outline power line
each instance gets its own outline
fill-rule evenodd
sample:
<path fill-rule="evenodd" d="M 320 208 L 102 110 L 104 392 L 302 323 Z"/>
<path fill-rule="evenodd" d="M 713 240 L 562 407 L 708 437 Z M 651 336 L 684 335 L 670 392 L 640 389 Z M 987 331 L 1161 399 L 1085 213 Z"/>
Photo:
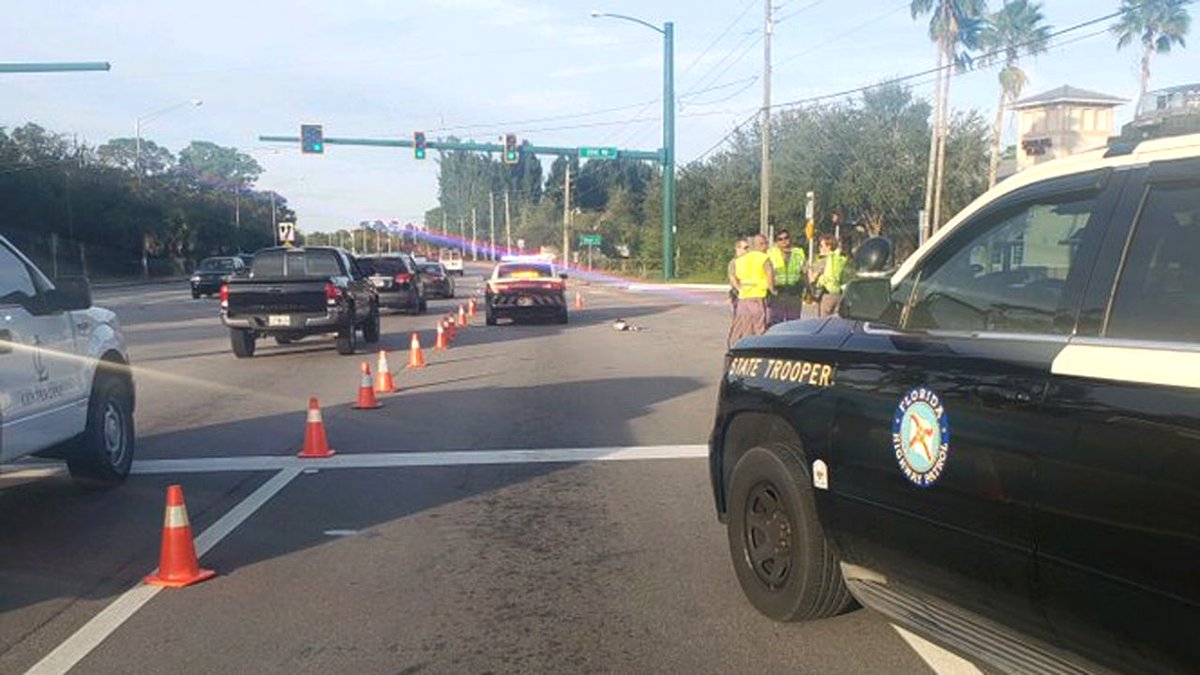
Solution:
<path fill-rule="evenodd" d="M 775 19 L 774 23 L 778 24 L 786 21 L 818 5 L 822 4 L 825 0 L 813 0 L 813 1 L 797 9 L 782 16 L 781 18 Z M 784 5 L 778 9 L 780 9 L 787 4 Z"/>
<path fill-rule="evenodd" d="M 776 64 L 776 67 L 790 63 L 800 57 L 810 54 L 831 44 L 835 43 L 856 32 L 872 25 L 880 21 L 905 8 L 909 7 L 909 3 L 907 2 L 852 27 L 828 40 L 797 53 L 785 57 Z"/>
<path fill-rule="evenodd" d="M 710 76 L 725 64 L 736 52 L 738 55 L 737 59 L 743 58 L 747 52 L 763 39 L 761 32 L 757 30 L 750 30 L 745 33 L 740 41 L 726 53 L 726 55 L 712 65 L 695 83 L 692 87 L 685 91 L 681 96 L 694 93 L 698 89 L 706 82 L 710 80 Z M 757 36 L 757 38 L 740 53 L 736 51 L 746 45 L 747 41 Z M 715 79 L 719 79 L 719 74 Z"/>
<path fill-rule="evenodd" d="M 475 129 L 494 129 L 520 127 L 525 124 L 547 122 L 588 117 L 631 109 L 644 106 L 652 105 L 661 101 L 661 99 L 652 99 L 652 100 L 586 112 L 504 122 L 446 126 L 428 129 L 435 132 Z"/>
<path fill-rule="evenodd" d="M 679 74 L 680 80 L 698 63 L 707 55 L 716 44 L 720 42 L 749 11 L 754 6 L 757 4 L 757 0 L 749 0 L 743 9 L 726 27 L 719 35 L 706 46 L 704 50 L 683 69 Z"/>

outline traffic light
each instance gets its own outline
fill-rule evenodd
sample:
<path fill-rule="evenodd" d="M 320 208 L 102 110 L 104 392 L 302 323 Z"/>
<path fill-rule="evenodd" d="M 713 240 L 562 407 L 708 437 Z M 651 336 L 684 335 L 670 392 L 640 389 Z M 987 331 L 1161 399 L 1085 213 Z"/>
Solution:
<path fill-rule="evenodd" d="M 414 158 L 418 160 L 424 160 L 426 157 L 427 144 L 425 132 L 418 131 L 413 133 L 413 138 Z"/>
<path fill-rule="evenodd" d="M 301 149 L 303 154 L 323 154 L 324 145 L 323 136 L 323 126 L 314 124 L 301 124 Z"/>
<path fill-rule="evenodd" d="M 503 162 L 506 164 L 516 164 L 519 160 L 519 152 L 517 144 L 517 135 L 509 133 L 504 135 L 504 147 Z"/>

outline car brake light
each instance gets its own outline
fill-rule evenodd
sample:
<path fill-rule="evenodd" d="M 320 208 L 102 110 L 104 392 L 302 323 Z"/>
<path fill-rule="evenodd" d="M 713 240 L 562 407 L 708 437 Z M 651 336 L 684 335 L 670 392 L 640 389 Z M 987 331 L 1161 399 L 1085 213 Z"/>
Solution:
<path fill-rule="evenodd" d="M 412 275 L 408 273 L 397 273 L 394 278 L 395 283 L 400 284 L 408 283 L 412 280 Z"/>
<path fill-rule="evenodd" d="M 223 283 L 220 287 L 219 292 L 220 305 L 222 309 L 228 309 L 229 288 L 227 283 Z"/>
<path fill-rule="evenodd" d="M 331 305 L 336 304 L 337 300 L 342 297 L 342 291 L 338 286 L 331 282 L 326 282 L 325 287 L 325 296 L 328 304 Z"/>

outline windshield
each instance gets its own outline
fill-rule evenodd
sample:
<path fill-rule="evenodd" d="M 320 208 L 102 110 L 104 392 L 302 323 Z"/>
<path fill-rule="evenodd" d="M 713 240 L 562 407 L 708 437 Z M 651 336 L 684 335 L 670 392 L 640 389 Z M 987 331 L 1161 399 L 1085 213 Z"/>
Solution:
<path fill-rule="evenodd" d="M 234 263 L 232 259 L 228 258 L 210 258 L 201 262 L 197 269 L 199 271 L 234 271 Z"/>
<path fill-rule="evenodd" d="M 0 673 L 667 674 L 1200 673 L 1200 0 L 9 0 L 0 28 Z"/>

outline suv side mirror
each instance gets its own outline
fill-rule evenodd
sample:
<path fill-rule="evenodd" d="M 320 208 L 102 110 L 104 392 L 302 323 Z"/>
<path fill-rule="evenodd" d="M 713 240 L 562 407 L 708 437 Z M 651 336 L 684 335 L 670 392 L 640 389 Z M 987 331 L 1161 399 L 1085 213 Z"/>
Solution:
<path fill-rule="evenodd" d="M 27 310 L 36 315 L 87 309 L 92 306 L 92 297 L 89 283 L 86 277 L 80 276 L 62 276 L 55 280 L 55 287 L 31 298 L 26 304 Z"/>
<path fill-rule="evenodd" d="M 561 280 L 565 281 L 568 279 L 568 274 L 565 272 L 561 272 L 560 271 L 559 276 Z"/>
<path fill-rule="evenodd" d="M 886 278 L 864 278 L 851 281 L 844 290 L 838 311 L 839 317 L 859 321 L 877 321 L 881 319 L 891 304 L 892 289 L 890 279 Z"/>

